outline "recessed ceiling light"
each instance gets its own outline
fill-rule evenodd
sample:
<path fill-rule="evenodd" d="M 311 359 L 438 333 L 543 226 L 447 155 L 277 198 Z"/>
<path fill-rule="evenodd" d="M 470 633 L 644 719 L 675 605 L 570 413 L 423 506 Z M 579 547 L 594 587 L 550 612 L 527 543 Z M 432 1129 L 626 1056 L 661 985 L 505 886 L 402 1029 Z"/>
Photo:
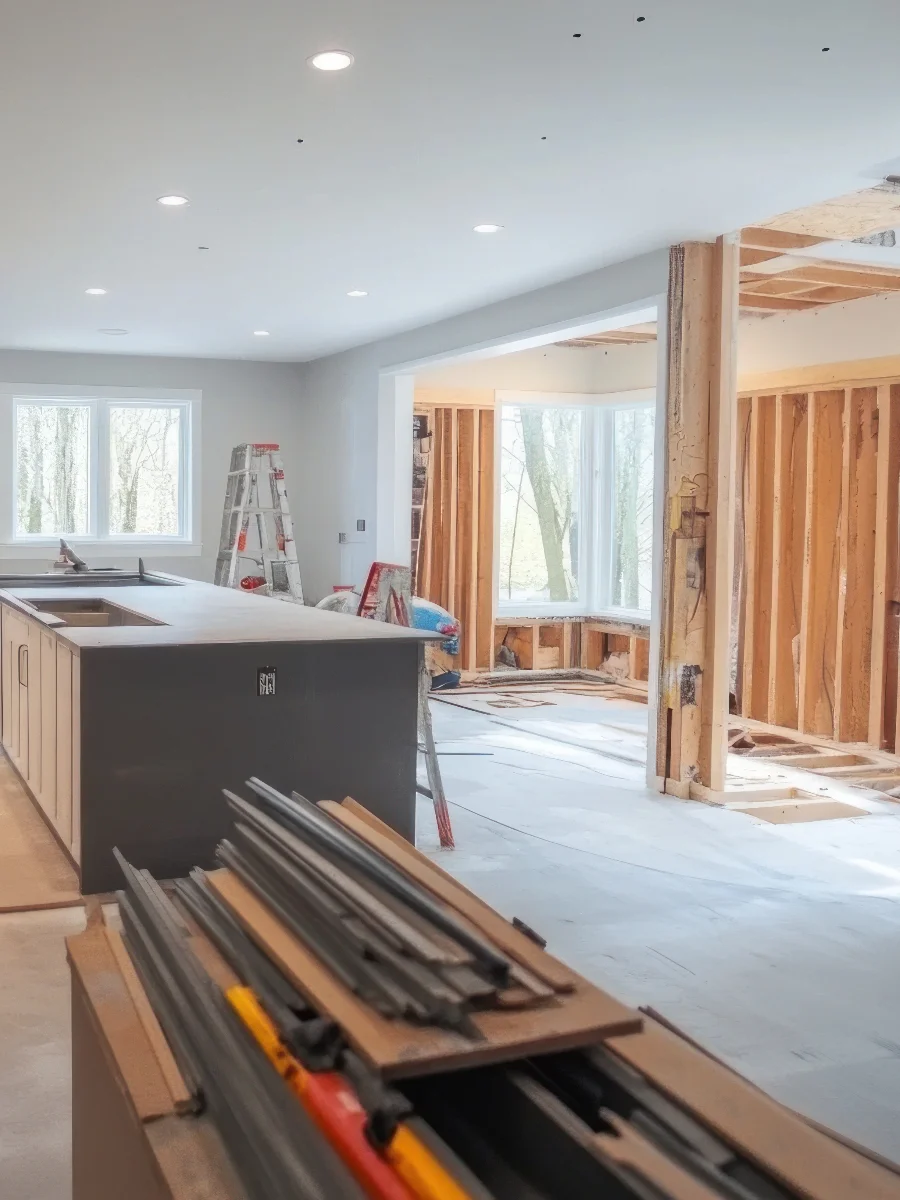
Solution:
<path fill-rule="evenodd" d="M 353 55 L 343 50 L 328 50 L 312 56 L 308 61 L 313 67 L 323 71 L 339 71 L 350 67 L 354 61 Z"/>
<path fill-rule="evenodd" d="M 265 337 L 270 336 L 269 331 L 261 330 L 254 330 L 254 336 L 261 337 Z"/>
<path fill-rule="evenodd" d="M 92 288 L 86 288 L 86 294 L 98 296 L 107 294 L 107 290 L 103 288 Z"/>
<path fill-rule="evenodd" d="M 355 289 L 348 291 L 347 296 L 355 298 L 365 297 L 369 294 L 367 291 L 358 289 Z"/>
<path fill-rule="evenodd" d="M 176 194 L 171 194 L 158 197 L 157 202 L 163 206 L 172 207 L 179 207 L 189 204 L 188 198 L 182 195 Z"/>
<path fill-rule="evenodd" d="M 485 223 L 474 226 L 474 232 L 481 234 L 490 234 L 498 232 L 503 228 L 501 225 L 490 223 Z"/>
<path fill-rule="evenodd" d="M 126 329 L 118 328 L 102 328 L 97 331 L 103 335 L 118 336 L 127 335 L 128 331 Z"/>

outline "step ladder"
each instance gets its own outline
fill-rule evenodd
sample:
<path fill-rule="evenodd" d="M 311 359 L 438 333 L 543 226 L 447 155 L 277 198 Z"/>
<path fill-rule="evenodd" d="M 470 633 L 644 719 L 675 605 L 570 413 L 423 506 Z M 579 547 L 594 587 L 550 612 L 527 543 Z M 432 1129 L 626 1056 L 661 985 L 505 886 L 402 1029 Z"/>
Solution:
<path fill-rule="evenodd" d="M 302 587 L 279 445 L 274 443 L 244 443 L 233 449 L 227 481 L 222 526 L 214 579 L 215 585 L 258 592 L 290 602 L 303 603 Z M 242 564 L 256 563 L 257 574 L 245 573 Z"/>
<path fill-rule="evenodd" d="M 428 647 L 423 644 L 418 676 L 417 725 L 417 754 L 424 756 L 428 785 L 421 783 L 417 776 L 416 789 L 418 793 L 432 800 L 441 849 L 453 849 L 455 845 L 450 816 L 443 785 L 434 738 L 429 698 L 432 677 L 427 665 Z M 408 627 L 412 625 L 411 569 L 403 565 L 374 561 L 361 593 L 357 611 L 357 616 Z"/>

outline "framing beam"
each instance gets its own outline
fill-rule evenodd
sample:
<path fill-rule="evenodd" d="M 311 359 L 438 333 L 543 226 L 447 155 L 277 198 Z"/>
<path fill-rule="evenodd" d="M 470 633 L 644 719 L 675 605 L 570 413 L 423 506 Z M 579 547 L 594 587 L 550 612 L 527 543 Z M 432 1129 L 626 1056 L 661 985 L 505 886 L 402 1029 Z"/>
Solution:
<path fill-rule="evenodd" d="M 695 784 L 719 791 L 724 790 L 731 661 L 730 638 L 734 554 L 735 476 L 736 350 L 740 256 L 738 234 L 710 243 L 688 243 L 671 249 L 668 303 L 668 354 L 664 497 L 662 613 L 658 688 L 657 773 L 664 790 L 686 798 Z"/>

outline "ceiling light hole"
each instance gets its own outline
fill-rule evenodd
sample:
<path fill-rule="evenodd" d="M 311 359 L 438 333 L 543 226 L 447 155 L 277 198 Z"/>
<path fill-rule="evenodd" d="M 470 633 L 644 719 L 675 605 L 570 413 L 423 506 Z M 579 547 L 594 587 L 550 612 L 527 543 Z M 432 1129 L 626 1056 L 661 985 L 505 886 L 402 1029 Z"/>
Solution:
<path fill-rule="evenodd" d="M 157 203 L 166 207 L 182 207 L 188 205 L 189 201 L 186 196 L 178 194 L 167 194 L 157 198 Z"/>
<path fill-rule="evenodd" d="M 348 297 L 355 298 L 360 298 L 365 297 L 369 294 L 367 291 L 359 289 L 354 289 L 347 292 Z"/>
<path fill-rule="evenodd" d="M 204 245 L 200 245 L 199 247 L 198 245 L 198 250 L 203 251 L 207 251 L 209 250 L 209 246 Z"/>
<path fill-rule="evenodd" d="M 825 53 L 830 51 L 830 47 L 827 47 L 827 46 L 822 48 L 822 52 Z"/>
<path fill-rule="evenodd" d="M 638 16 L 635 20 L 639 23 L 645 22 L 646 18 L 643 16 Z"/>
<path fill-rule="evenodd" d="M 108 289 L 92 287 L 85 290 L 87 295 L 97 296 L 106 295 Z"/>
<path fill-rule="evenodd" d="M 543 135 L 540 140 L 542 140 L 546 141 L 547 139 L 546 135 Z"/>
<path fill-rule="evenodd" d="M 303 144 L 304 140 L 303 138 L 296 138 L 297 144 Z"/>
<path fill-rule="evenodd" d="M 98 332 L 105 335 L 112 336 L 120 336 L 127 335 L 128 331 L 122 328 L 102 328 L 98 330 Z"/>
<path fill-rule="evenodd" d="M 501 225 L 490 223 L 485 223 L 474 226 L 474 232 L 481 234 L 492 234 L 501 231 L 503 227 Z"/>
<path fill-rule="evenodd" d="M 270 336 L 269 331 L 263 330 L 254 330 L 254 336 L 259 337 L 266 337 Z"/>
<path fill-rule="evenodd" d="M 573 38 L 578 39 L 582 37 L 582 33 L 574 33 L 572 36 Z"/>
<path fill-rule="evenodd" d="M 347 51 L 335 49 L 321 52 L 314 55 L 308 60 L 309 64 L 317 69 L 324 71 L 340 71 L 348 68 L 354 63 L 354 56 Z"/>

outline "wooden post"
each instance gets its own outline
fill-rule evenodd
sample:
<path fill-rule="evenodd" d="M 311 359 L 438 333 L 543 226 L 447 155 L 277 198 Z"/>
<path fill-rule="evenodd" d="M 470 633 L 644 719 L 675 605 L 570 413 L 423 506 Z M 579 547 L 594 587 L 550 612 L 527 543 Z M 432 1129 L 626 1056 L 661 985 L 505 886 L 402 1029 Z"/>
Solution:
<path fill-rule="evenodd" d="M 886 384 L 877 387 L 876 531 L 874 553 L 874 586 L 871 652 L 870 697 L 868 742 L 879 749 L 891 741 L 893 726 L 889 723 L 896 707 L 896 682 L 889 673 L 890 660 L 896 656 L 888 653 L 893 639 L 891 601 L 895 599 L 897 559 L 898 477 L 900 470 L 900 414 L 898 410 L 900 388 Z"/>
<path fill-rule="evenodd" d="M 665 477 L 662 613 L 657 746 L 657 775 L 665 779 L 665 790 L 686 797 L 695 783 L 717 791 L 724 789 L 730 673 L 730 639 L 734 552 L 736 365 L 735 351 L 738 308 L 739 245 L 736 234 L 712 244 L 688 243 L 671 249 L 668 306 L 668 378 Z"/>
<path fill-rule="evenodd" d="M 809 399 L 807 473 L 806 525 L 800 640 L 800 666 L 798 724 L 800 731 L 833 738 L 837 643 L 839 563 L 844 396 L 843 388 L 814 392 Z"/>

